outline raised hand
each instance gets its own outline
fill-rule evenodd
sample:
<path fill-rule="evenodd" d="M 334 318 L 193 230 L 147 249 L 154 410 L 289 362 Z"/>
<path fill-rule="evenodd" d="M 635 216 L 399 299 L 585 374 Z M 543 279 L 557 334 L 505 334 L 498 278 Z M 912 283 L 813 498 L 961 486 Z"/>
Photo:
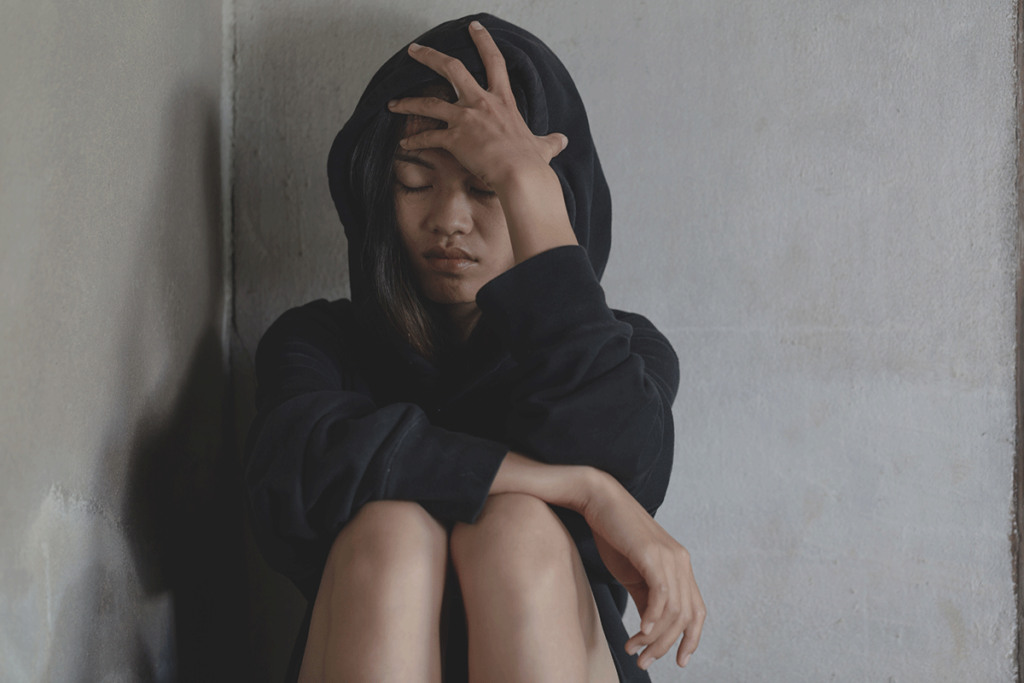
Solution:
<path fill-rule="evenodd" d="M 682 634 L 676 658 L 678 666 L 685 666 L 698 645 L 706 611 L 705 606 L 695 581 L 688 553 L 685 548 L 672 538 L 616 480 L 608 475 L 598 494 L 591 497 L 583 509 L 583 513 L 594 535 L 598 550 L 607 568 L 629 591 L 641 616 L 641 630 L 626 642 L 626 653 L 634 654 L 643 648 L 637 664 L 646 670 L 654 660 L 663 656 Z"/>
<path fill-rule="evenodd" d="M 447 79 L 454 88 L 458 98 L 454 104 L 434 97 L 413 97 L 391 101 L 388 106 L 392 112 L 426 117 L 446 121 L 448 128 L 427 130 L 413 134 L 401 141 L 402 148 L 411 151 L 430 148 L 446 149 L 465 168 L 496 192 L 505 215 L 516 263 L 554 247 L 577 244 L 568 216 L 560 184 L 549 163 L 569 142 L 560 132 L 536 137 L 526 124 L 516 106 L 503 56 L 487 30 L 478 22 L 473 21 L 469 30 L 486 70 L 488 89 L 483 89 L 459 60 L 425 46 L 410 45 L 409 55 Z"/>
<path fill-rule="evenodd" d="M 558 132 L 538 137 L 530 131 L 517 108 L 502 54 L 487 30 L 478 21 L 470 24 L 470 33 L 486 69 L 488 89 L 484 90 L 460 61 L 428 47 L 412 44 L 409 48 L 409 55 L 447 79 L 455 89 L 458 99 L 454 104 L 434 97 L 415 97 L 392 101 L 388 106 L 392 112 L 423 116 L 444 121 L 448 124 L 447 129 L 427 130 L 404 139 L 401 144 L 406 149 L 441 148 L 451 152 L 464 167 L 494 189 L 514 173 L 545 166 L 566 146 L 567 138 Z"/>

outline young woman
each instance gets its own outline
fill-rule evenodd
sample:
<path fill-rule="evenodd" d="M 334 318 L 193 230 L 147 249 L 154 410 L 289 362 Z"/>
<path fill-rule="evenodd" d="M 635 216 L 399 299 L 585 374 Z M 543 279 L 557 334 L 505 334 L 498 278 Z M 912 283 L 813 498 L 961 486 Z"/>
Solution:
<path fill-rule="evenodd" d="M 487 14 L 439 25 L 390 59 L 375 75 L 330 152 L 330 187 L 348 237 L 352 300 L 318 301 L 284 313 L 264 335 L 256 356 L 258 414 L 247 441 L 247 485 L 255 533 L 268 562 L 291 578 L 311 602 L 290 675 L 302 681 L 648 681 L 646 669 L 680 640 L 675 660 L 684 667 L 698 645 L 705 612 L 686 551 L 651 518 L 666 492 L 672 457 L 671 405 L 678 383 L 678 362 L 666 339 L 643 316 L 608 309 L 598 280 L 610 247 L 610 201 L 581 101 L 564 67 L 537 37 Z M 627 635 L 621 619 L 629 591 L 642 617 L 640 632 Z"/>

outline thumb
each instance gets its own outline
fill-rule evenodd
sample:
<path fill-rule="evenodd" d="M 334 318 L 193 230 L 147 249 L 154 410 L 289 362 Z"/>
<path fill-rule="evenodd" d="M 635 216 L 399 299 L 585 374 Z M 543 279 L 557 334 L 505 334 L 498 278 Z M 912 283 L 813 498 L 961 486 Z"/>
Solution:
<path fill-rule="evenodd" d="M 552 133 L 541 138 L 545 143 L 548 149 L 549 155 L 549 160 L 557 156 L 560 152 L 564 150 L 568 144 L 568 138 L 564 134 L 558 133 Z"/>

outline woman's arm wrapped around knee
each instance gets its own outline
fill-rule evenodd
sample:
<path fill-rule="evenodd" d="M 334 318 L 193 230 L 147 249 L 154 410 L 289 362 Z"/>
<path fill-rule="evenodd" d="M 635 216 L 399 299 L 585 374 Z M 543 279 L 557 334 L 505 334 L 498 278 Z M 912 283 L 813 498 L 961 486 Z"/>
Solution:
<path fill-rule="evenodd" d="M 687 550 L 665 531 L 626 489 L 612 476 L 598 469 L 586 466 L 546 465 L 511 451 L 505 458 L 491 487 L 491 494 L 514 492 L 530 494 L 551 504 L 563 506 L 582 514 L 591 528 L 602 559 L 609 570 L 630 592 L 641 616 L 641 631 L 627 642 L 627 650 L 631 655 L 643 649 L 639 663 L 645 669 L 669 650 L 678 638 L 682 636 L 676 659 L 680 666 L 685 666 L 698 644 L 706 612 L 705 606 L 696 583 Z"/>

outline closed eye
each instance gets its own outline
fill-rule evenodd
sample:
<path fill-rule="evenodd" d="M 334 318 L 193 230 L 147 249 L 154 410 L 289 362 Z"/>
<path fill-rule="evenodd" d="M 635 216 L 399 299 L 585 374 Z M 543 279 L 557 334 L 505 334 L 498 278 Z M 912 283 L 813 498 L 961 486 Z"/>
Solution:
<path fill-rule="evenodd" d="M 398 187 L 403 193 L 412 194 L 421 193 L 431 189 L 431 185 L 412 187 L 406 185 L 400 182 L 397 182 Z"/>
<path fill-rule="evenodd" d="M 482 198 L 491 198 L 497 196 L 495 191 L 478 188 L 474 186 L 470 186 L 470 192 L 475 195 Z"/>

